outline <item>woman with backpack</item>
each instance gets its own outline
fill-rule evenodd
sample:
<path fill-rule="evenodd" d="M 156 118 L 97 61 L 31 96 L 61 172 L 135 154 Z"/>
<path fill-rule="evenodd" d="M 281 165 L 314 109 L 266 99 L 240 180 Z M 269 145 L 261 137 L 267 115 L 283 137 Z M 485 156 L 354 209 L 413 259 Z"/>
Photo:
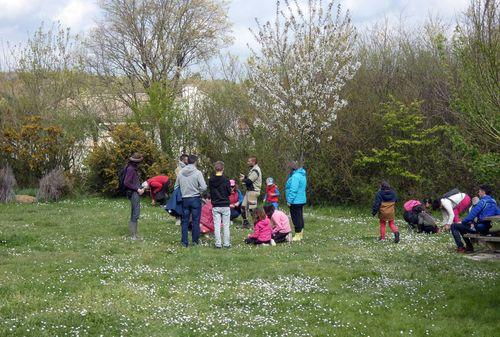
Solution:
<path fill-rule="evenodd" d="M 141 186 L 140 181 L 139 170 L 138 166 L 144 159 L 143 155 L 138 153 L 134 153 L 129 159 L 128 163 L 124 170 L 123 184 L 124 186 L 127 198 L 131 201 L 131 215 L 129 224 L 129 228 L 132 240 L 137 240 L 137 224 L 140 214 L 140 196 L 144 193 L 144 189 Z"/>
<path fill-rule="evenodd" d="M 440 198 L 433 201 L 432 205 L 432 209 L 435 210 L 441 209 L 443 216 L 443 228 L 445 231 L 449 231 L 452 224 L 461 222 L 460 215 L 468 209 L 471 203 L 471 197 L 465 193 L 460 192 L 456 187 L 445 194 Z"/>

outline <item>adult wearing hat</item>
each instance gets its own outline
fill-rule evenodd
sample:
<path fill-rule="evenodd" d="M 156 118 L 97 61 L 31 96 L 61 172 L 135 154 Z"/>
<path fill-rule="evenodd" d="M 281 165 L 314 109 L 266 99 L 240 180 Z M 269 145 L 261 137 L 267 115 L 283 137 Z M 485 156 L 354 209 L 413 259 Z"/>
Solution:
<path fill-rule="evenodd" d="M 143 155 L 138 153 L 134 153 L 129 159 L 126 169 L 125 174 L 124 183 L 126 190 L 126 194 L 131 203 L 131 215 L 130 219 L 129 228 L 132 240 L 137 240 L 137 231 L 138 221 L 140 214 L 140 195 L 144 194 L 144 190 L 141 186 L 139 172 L 138 168 L 140 163 L 144 160 Z"/>

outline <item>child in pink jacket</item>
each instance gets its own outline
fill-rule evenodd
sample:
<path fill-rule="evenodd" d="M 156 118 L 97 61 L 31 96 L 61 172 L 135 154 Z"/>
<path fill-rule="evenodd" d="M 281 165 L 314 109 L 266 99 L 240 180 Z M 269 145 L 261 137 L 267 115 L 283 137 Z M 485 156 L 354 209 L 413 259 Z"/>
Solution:
<path fill-rule="evenodd" d="M 272 238 L 271 245 L 275 245 L 276 243 L 287 242 L 285 241 L 291 242 L 292 237 L 290 224 L 288 216 L 283 212 L 274 208 L 274 205 L 270 204 L 263 207 L 267 216 L 270 220 L 272 229 Z"/>
<path fill-rule="evenodd" d="M 248 235 L 248 237 L 245 241 L 245 243 L 250 244 L 270 244 L 272 237 L 272 230 L 270 222 L 262 208 L 257 208 L 254 212 L 254 232 Z"/>

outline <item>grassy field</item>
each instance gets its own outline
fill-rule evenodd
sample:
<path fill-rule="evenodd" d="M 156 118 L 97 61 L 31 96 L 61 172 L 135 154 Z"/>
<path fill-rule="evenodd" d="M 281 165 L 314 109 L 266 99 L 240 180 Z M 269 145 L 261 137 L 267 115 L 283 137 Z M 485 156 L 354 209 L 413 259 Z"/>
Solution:
<path fill-rule="evenodd" d="M 330 208 L 307 210 L 304 242 L 274 247 L 249 247 L 241 242 L 249 231 L 233 228 L 231 250 L 215 250 L 210 242 L 197 247 L 181 248 L 180 230 L 162 209 L 144 206 L 139 231 L 144 240 L 135 243 L 127 239 L 127 222 L 129 206 L 126 200 L 85 199 L 64 201 L 56 204 L 21 205 L 0 205 L 0 336 L 373 336 L 498 336 L 500 332 L 500 261 L 473 261 L 455 253 L 450 234 L 434 236 L 410 233 L 401 225 L 402 241 L 398 246 L 390 241 L 378 243 L 376 219 L 352 209 Z"/>

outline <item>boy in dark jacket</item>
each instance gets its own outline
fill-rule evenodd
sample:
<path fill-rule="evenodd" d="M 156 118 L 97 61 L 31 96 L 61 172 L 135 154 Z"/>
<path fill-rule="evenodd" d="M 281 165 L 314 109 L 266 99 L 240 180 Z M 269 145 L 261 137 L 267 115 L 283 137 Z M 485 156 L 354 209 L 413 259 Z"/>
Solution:
<path fill-rule="evenodd" d="M 400 237 L 399 232 L 397 227 L 394 223 L 395 217 L 395 204 L 398 199 L 396 193 L 390 186 L 388 182 L 383 181 L 378 192 L 376 193 L 375 198 L 372 209 L 372 215 L 375 216 L 378 212 L 380 221 L 380 240 L 383 241 L 385 240 L 386 227 L 386 222 L 389 222 L 389 226 L 393 233 L 395 238 L 393 242 L 397 243 L 400 241 Z"/>
<path fill-rule="evenodd" d="M 131 240 L 137 240 L 137 225 L 140 214 L 140 195 L 144 194 L 144 190 L 140 184 L 140 179 L 138 171 L 138 167 L 139 163 L 143 161 L 143 157 L 140 153 L 135 153 L 129 158 L 129 162 L 127 165 L 125 173 L 124 183 L 126 190 L 126 194 L 131 203 L 131 215 L 130 219 L 129 228 L 131 235 Z"/>
<path fill-rule="evenodd" d="M 223 225 L 224 237 L 224 247 L 229 248 L 230 246 L 230 202 L 229 197 L 231 194 L 231 188 L 229 179 L 223 174 L 224 170 L 224 163 L 221 161 L 217 161 L 214 166 L 215 172 L 211 177 L 209 181 L 209 186 L 211 198 L 214 224 L 215 244 L 216 248 L 222 248 L 221 237 L 221 221 Z"/>

